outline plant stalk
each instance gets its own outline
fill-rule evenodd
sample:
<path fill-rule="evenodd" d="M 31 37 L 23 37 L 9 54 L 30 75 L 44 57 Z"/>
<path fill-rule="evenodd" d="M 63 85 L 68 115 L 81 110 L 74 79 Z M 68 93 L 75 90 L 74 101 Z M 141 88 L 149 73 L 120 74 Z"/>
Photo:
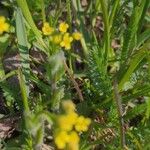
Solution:
<path fill-rule="evenodd" d="M 46 22 L 45 7 L 44 0 L 41 0 L 41 12 L 42 10 L 41 14 L 42 12 L 42 17 L 43 23 Z"/>
<path fill-rule="evenodd" d="M 100 0 L 102 12 L 103 14 L 104 28 L 104 47 L 105 51 L 104 52 L 104 56 L 106 60 L 106 67 L 107 65 L 108 57 L 110 57 L 111 59 L 112 55 L 112 51 L 110 47 L 110 35 L 109 24 L 109 20 L 107 8 L 105 0 Z"/>
<path fill-rule="evenodd" d="M 110 31 L 111 29 L 113 24 L 114 18 L 116 14 L 117 9 L 120 2 L 120 0 L 116 0 L 113 6 L 112 10 L 109 21 L 110 23 L 109 22 L 110 26 Z"/>
<path fill-rule="evenodd" d="M 0 79 L 4 78 L 5 74 L 2 61 L 2 58 L 0 58 Z"/>
<path fill-rule="evenodd" d="M 82 93 L 79 87 L 77 82 L 75 80 L 73 75 L 71 71 L 68 67 L 65 61 L 62 63 L 64 63 L 64 67 L 68 74 L 70 79 L 72 82 L 75 88 L 76 89 L 79 96 L 80 101 L 83 102 L 84 101 Z"/>
<path fill-rule="evenodd" d="M 28 114 L 29 110 L 28 101 L 28 97 L 25 83 L 25 80 L 21 70 L 19 68 L 18 73 L 18 77 L 20 86 L 21 92 L 23 103 L 24 110 L 25 114 Z"/>
<path fill-rule="evenodd" d="M 118 84 L 115 78 L 114 80 L 114 84 L 113 82 L 114 90 L 114 98 L 116 102 L 118 114 L 119 121 L 120 127 L 120 143 L 122 150 L 124 150 L 126 146 L 125 133 L 124 126 L 123 111 L 122 110 L 121 97 L 119 93 L 118 86 Z"/>

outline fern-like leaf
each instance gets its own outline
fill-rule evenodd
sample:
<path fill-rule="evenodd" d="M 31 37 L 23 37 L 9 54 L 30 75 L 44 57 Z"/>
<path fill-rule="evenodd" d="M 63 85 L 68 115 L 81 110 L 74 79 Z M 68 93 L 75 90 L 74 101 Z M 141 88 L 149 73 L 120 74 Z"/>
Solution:
<path fill-rule="evenodd" d="M 106 68 L 108 67 L 104 66 L 104 62 L 101 52 L 103 50 L 99 48 L 101 47 L 94 46 L 89 55 L 88 63 L 89 69 L 89 73 L 88 73 L 92 82 L 93 85 L 98 92 L 99 90 L 100 95 L 106 95 L 106 96 L 110 94 L 111 88 L 110 84 L 110 80 L 107 74 L 107 70 Z"/>

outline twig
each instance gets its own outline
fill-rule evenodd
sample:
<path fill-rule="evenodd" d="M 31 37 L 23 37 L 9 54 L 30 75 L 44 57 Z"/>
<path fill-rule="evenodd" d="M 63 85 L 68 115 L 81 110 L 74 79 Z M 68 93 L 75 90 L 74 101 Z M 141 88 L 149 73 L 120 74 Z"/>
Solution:
<path fill-rule="evenodd" d="M 121 97 L 118 90 L 118 85 L 116 79 L 114 79 L 114 84 L 113 82 L 114 88 L 114 97 L 116 98 L 114 98 L 116 102 L 117 106 L 118 115 L 119 119 L 120 127 L 120 134 L 121 140 L 120 138 L 121 142 L 120 140 L 121 144 L 121 148 L 124 149 L 125 149 L 126 145 L 125 135 L 124 126 L 123 111 L 122 110 Z"/>
<path fill-rule="evenodd" d="M 79 87 L 77 82 L 75 81 L 74 76 L 71 71 L 68 67 L 64 59 L 63 64 L 64 62 L 64 67 L 68 74 L 70 79 L 74 85 L 75 88 L 79 96 L 79 98 L 81 102 L 84 101 L 82 93 Z"/>

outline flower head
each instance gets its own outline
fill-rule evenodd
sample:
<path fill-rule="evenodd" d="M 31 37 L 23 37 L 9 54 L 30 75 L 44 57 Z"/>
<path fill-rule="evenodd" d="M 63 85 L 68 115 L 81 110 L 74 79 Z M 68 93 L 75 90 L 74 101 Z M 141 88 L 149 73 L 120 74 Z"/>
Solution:
<path fill-rule="evenodd" d="M 80 139 L 78 135 L 75 131 L 70 131 L 72 132 L 68 133 L 65 131 L 61 131 L 57 133 L 56 134 L 54 138 L 55 143 L 58 148 L 61 149 L 65 149 L 67 145 L 68 147 L 68 149 L 71 150 L 78 150 L 79 145 L 79 141 Z"/>
<path fill-rule="evenodd" d="M 70 113 L 65 115 L 60 115 L 58 118 L 58 123 L 59 127 L 61 130 L 70 131 L 72 130 L 78 116 L 75 112 Z"/>
<path fill-rule="evenodd" d="M 59 27 L 59 31 L 63 33 L 67 32 L 67 30 L 69 27 L 69 25 L 67 23 L 63 22 L 61 23 L 60 23 Z"/>
<path fill-rule="evenodd" d="M 82 38 L 82 34 L 78 32 L 74 32 L 73 35 L 72 35 L 75 40 L 80 40 Z"/>
<path fill-rule="evenodd" d="M 76 121 L 75 127 L 76 131 L 80 132 L 83 131 L 83 132 L 88 130 L 89 124 L 90 126 L 91 120 L 88 118 L 86 118 L 82 116 L 79 116 Z"/>
<path fill-rule="evenodd" d="M 69 135 L 68 145 L 68 149 L 71 150 L 78 150 L 79 148 L 79 141 L 80 139 L 78 134 L 76 133 L 78 132 L 72 131 L 71 131 Z"/>
<path fill-rule="evenodd" d="M 64 101 L 62 104 L 62 107 L 64 111 L 63 114 L 57 116 L 56 121 L 56 127 L 54 131 L 54 140 L 56 145 L 58 149 L 76 150 L 79 150 L 79 143 L 80 139 L 79 134 L 78 132 L 82 132 L 87 131 L 89 126 L 91 122 L 91 120 L 82 116 L 78 116 L 78 115 L 75 111 L 75 106 L 73 102 L 69 100 L 68 101 Z"/>
<path fill-rule="evenodd" d="M 0 16 L 0 34 L 3 34 L 3 32 L 8 32 L 9 30 L 9 24 L 5 22 L 6 20 L 4 16 Z"/>
<path fill-rule="evenodd" d="M 65 131 L 59 131 L 61 132 L 57 133 L 54 139 L 56 146 L 60 149 L 64 149 L 66 147 L 66 143 L 69 141 L 69 137 L 67 132 Z"/>
<path fill-rule="evenodd" d="M 73 39 L 70 35 L 69 37 L 69 33 L 65 33 L 63 37 L 63 39 L 61 43 L 60 42 L 60 46 L 66 48 L 64 49 L 69 50 L 71 47 L 71 43 L 73 40 Z"/>
<path fill-rule="evenodd" d="M 42 28 L 42 31 L 44 35 L 50 35 L 54 32 L 54 28 L 49 26 L 49 23 L 47 22 L 45 22 Z"/>

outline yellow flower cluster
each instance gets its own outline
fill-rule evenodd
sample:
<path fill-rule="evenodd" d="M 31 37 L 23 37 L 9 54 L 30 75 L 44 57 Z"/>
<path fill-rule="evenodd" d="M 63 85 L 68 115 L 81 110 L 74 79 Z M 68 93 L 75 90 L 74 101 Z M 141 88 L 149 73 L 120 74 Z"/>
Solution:
<path fill-rule="evenodd" d="M 0 16 L 0 35 L 4 33 L 2 32 L 8 32 L 9 30 L 9 25 L 10 24 L 6 23 L 6 18 L 4 16 Z"/>
<path fill-rule="evenodd" d="M 45 22 L 43 25 L 42 30 L 43 34 L 47 36 L 50 36 L 51 41 L 55 44 L 60 45 L 58 46 L 65 48 L 63 49 L 67 50 L 71 49 L 71 44 L 74 38 L 74 40 L 81 40 L 82 36 L 82 34 L 78 32 L 74 32 L 73 34 L 68 33 L 67 31 L 69 27 L 69 25 L 67 23 L 63 22 L 59 24 L 58 31 L 56 28 L 56 30 L 52 27 L 48 24 L 50 23 Z"/>
<path fill-rule="evenodd" d="M 56 145 L 58 149 L 63 149 L 67 148 L 67 150 L 79 150 L 79 143 L 80 139 L 78 133 L 79 132 L 83 132 L 87 131 L 89 126 L 91 122 L 92 121 L 88 118 L 82 117 L 84 116 L 79 116 L 75 111 L 75 105 L 71 102 L 73 101 L 64 101 L 62 105 L 63 106 L 64 114 L 59 115 L 56 120 L 57 126 L 56 130 L 55 128 L 55 133 L 54 140 Z"/>

